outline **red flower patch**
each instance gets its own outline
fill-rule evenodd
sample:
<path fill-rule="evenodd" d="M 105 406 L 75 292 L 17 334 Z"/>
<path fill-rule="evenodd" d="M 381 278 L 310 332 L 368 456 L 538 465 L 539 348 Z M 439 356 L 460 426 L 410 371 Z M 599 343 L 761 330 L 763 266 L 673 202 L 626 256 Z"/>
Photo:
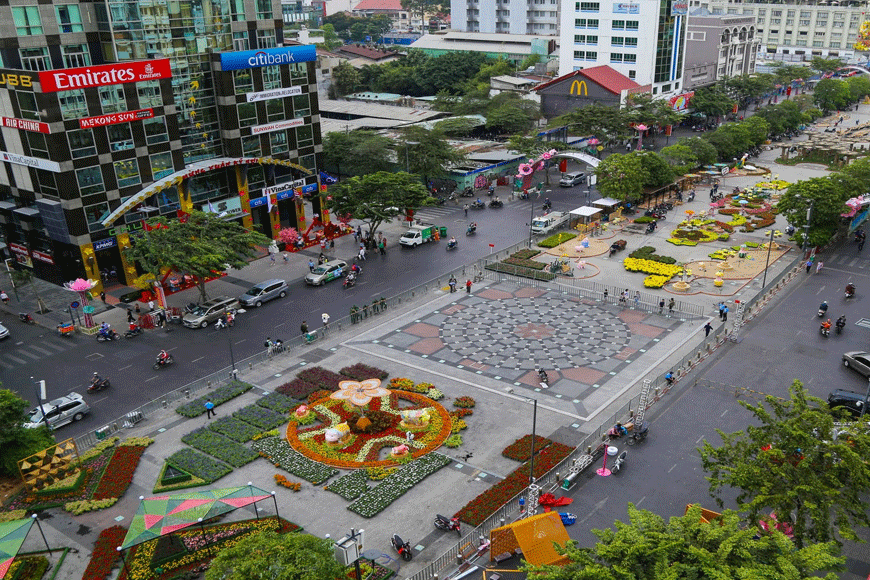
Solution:
<path fill-rule="evenodd" d="M 127 533 L 127 529 L 116 525 L 105 529 L 102 531 L 95 542 L 90 560 L 81 580 L 105 580 L 111 572 L 120 556 L 120 552 L 116 551 L 116 547 L 121 545 Z"/>
<path fill-rule="evenodd" d="M 140 446 L 120 446 L 115 451 L 92 497 L 95 500 L 121 497 L 132 482 L 133 476 L 145 448 Z"/>

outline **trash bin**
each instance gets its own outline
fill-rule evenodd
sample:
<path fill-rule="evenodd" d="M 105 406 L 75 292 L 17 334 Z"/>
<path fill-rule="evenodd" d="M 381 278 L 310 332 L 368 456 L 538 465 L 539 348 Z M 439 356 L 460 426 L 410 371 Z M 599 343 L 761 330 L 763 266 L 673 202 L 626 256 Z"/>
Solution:
<path fill-rule="evenodd" d="M 447 227 L 445 226 L 441 226 L 437 229 L 439 229 L 439 233 L 441 238 L 445 238 L 447 235 Z"/>
<path fill-rule="evenodd" d="M 101 441 L 105 439 L 108 434 L 109 430 L 108 426 L 107 426 L 100 428 L 95 431 L 95 437 L 99 440 Z"/>

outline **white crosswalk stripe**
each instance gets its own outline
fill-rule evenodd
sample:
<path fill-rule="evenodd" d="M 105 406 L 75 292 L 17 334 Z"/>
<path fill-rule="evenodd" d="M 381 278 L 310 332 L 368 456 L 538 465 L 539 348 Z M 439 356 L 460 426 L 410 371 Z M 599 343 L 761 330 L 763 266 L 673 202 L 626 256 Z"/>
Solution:
<path fill-rule="evenodd" d="M 68 350 L 76 344 L 74 340 L 63 341 L 52 339 L 44 339 L 33 344 L 23 345 L 19 348 L 13 351 L 5 353 L 0 361 L 0 365 L 4 368 L 9 369 L 39 361 L 45 360 L 49 357 Z"/>

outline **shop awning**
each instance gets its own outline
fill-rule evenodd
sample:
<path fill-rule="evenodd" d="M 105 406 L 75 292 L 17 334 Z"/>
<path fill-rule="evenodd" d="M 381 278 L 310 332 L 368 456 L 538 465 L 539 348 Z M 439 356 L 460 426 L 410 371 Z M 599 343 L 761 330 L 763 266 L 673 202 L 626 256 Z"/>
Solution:
<path fill-rule="evenodd" d="M 32 517 L 23 519 L 0 523 L 0 579 L 4 578 L 13 561 L 25 540 L 28 533 L 34 522 Z"/>
<path fill-rule="evenodd" d="M 580 217 L 590 217 L 602 211 L 601 208 L 596 208 L 589 206 L 583 206 L 570 211 L 570 215 Z"/>
<path fill-rule="evenodd" d="M 593 204 L 607 208 L 613 207 L 619 205 L 620 201 L 612 198 L 601 198 L 601 199 L 594 201 Z"/>

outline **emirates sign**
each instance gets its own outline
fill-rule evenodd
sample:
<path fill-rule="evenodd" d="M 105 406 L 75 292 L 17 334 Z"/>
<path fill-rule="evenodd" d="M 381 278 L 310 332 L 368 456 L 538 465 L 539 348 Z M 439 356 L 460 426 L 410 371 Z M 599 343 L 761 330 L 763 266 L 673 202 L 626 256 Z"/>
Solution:
<path fill-rule="evenodd" d="M 170 78 L 172 74 L 169 59 L 142 61 L 86 67 L 55 70 L 39 72 L 39 79 L 41 88 L 43 93 L 67 91 L 71 90 Z"/>

